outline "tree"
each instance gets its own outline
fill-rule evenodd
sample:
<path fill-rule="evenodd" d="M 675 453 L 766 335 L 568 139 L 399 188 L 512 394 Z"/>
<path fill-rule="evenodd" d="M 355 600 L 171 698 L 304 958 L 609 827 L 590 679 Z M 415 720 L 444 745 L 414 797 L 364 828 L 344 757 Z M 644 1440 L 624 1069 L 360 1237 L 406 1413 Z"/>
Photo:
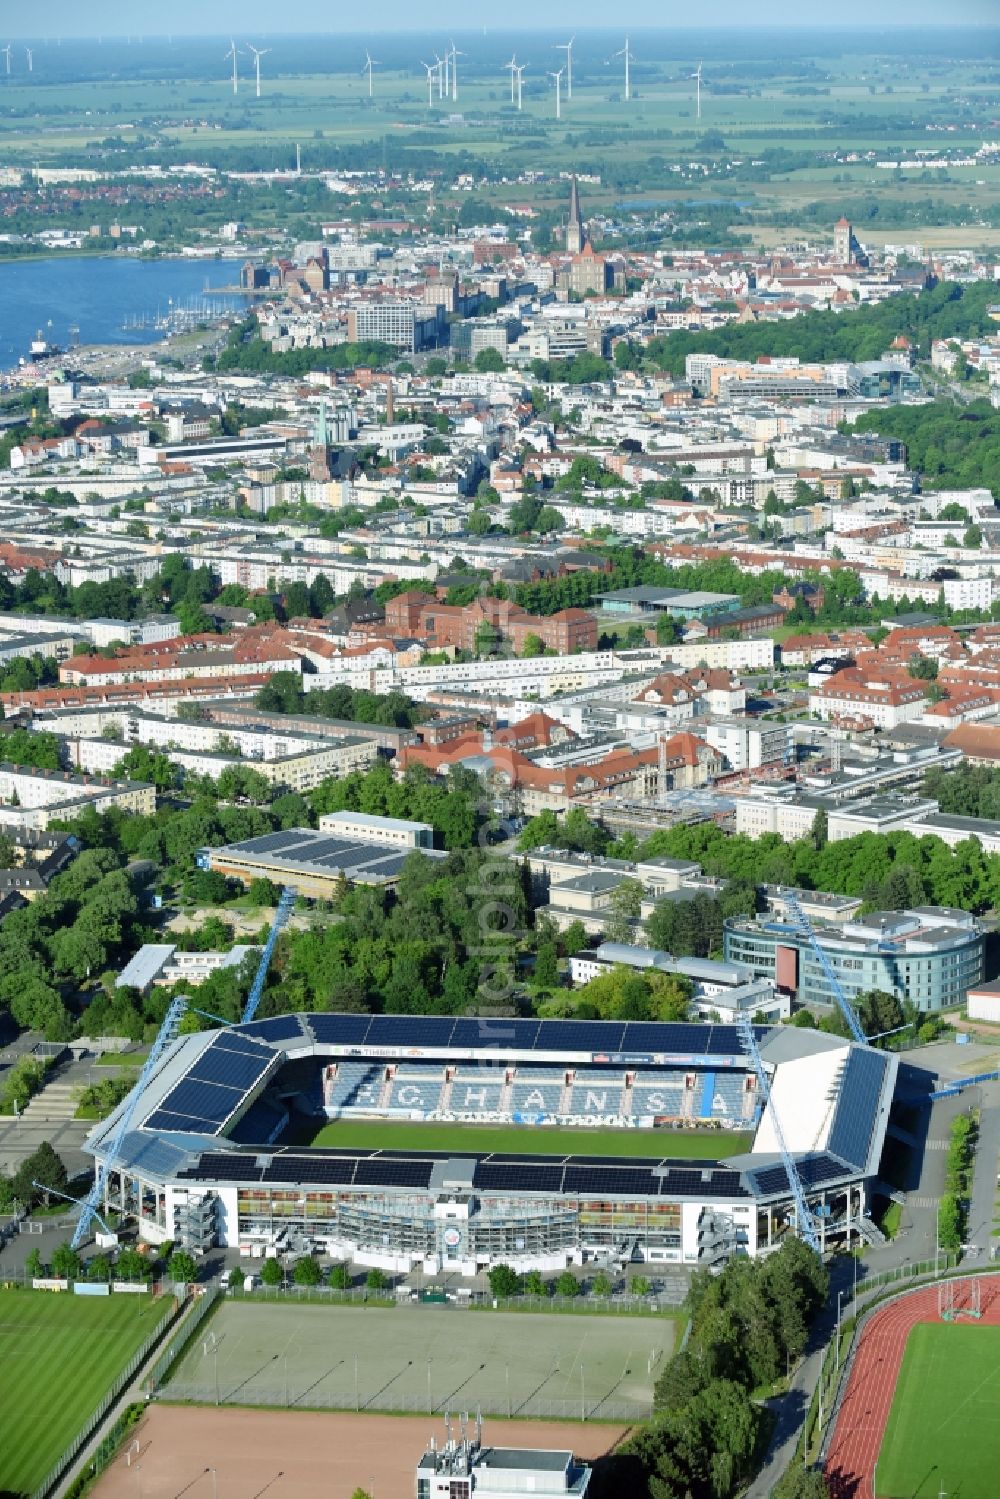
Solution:
<path fill-rule="evenodd" d="M 369 1291 L 380 1292 L 387 1290 L 389 1286 L 389 1281 L 384 1271 L 376 1267 L 374 1267 L 368 1271 L 365 1280 L 366 1287 Z"/>
<path fill-rule="evenodd" d="M 810 837 L 814 848 L 819 851 L 826 847 L 828 840 L 828 814 L 824 808 L 819 808 L 814 815 L 810 831 Z"/>
<path fill-rule="evenodd" d="M 600 1271 L 594 1277 L 591 1283 L 591 1294 L 606 1299 L 612 1295 L 614 1287 L 611 1277 L 604 1271 Z"/>
<path fill-rule="evenodd" d="M 346 1264 L 338 1263 L 331 1268 L 328 1279 L 331 1288 L 343 1291 L 351 1288 L 352 1282 L 349 1270 Z"/>
<path fill-rule="evenodd" d="M 564 1270 L 557 1278 L 555 1282 L 555 1295 L 566 1298 L 575 1297 L 580 1294 L 580 1283 L 570 1270 Z"/>
<path fill-rule="evenodd" d="M 273 1288 L 281 1286 L 284 1280 L 284 1271 L 280 1261 L 276 1256 L 268 1256 L 264 1261 L 261 1271 L 261 1278 L 264 1285 Z"/>
<path fill-rule="evenodd" d="M 190 1253 L 179 1249 L 171 1255 L 168 1265 L 168 1274 L 174 1282 L 189 1284 L 195 1282 L 198 1276 L 198 1266 L 196 1261 Z"/>
<path fill-rule="evenodd" d="M 829 1499 L 830 1490 L 822 1470 L 802 1467 L 798 1462 L 792 1462 L 773 1490 L 773 1499 Z"/>
<path fill-rule="evenodd" d="M 80 1257 L 67 1241 L 57 1246 L 53 1253 L 51 1265 L 53 1275 L 58 1278 L 77 1279 L 80 1274 Z"/>
<path fill-rule="evenodd" d="M 492 1267 L 488 1276 L 491 1294 L 497 1299 L 508 1298 L 518 1295 L 521 1290 L 521 1279 L 517 1272 L 509 1265 L 501 1263 Z"/>
<path fill-rule="evenodd" d="M 314 1256 L 308 1255 L 297 1260 L 293 1273 L 293 1280 L 296 1285 L 309 1287 L 319 1285 L 322 1279 L 322 1273 L 320 1265 Z"/>
<path fill-rule="evenodd" d="M 551 989 L 559 986 L 559 974 L 556 942 L 549 940 L 540 943 L 536 952 L 534 972 L 534 982 L 537 988 L 544 989 Z"/>
<path fill-rule="evenodd" d="M 119 1250 L 116 1265 L 116 1279 L 132 1282 L 144 1281 L 149 1277 L 150 1267 L 147 1258 L 131 1247 L 124 1247 Z"/>
<path fill-rule="evenodd" d="M 28 1277 L 33 1278 L 39 1278 L 43 1276 L 44 1272 L 44 1267 L 42 1263 L 40 1254 L 38 1248 L 32 1248 L 27 1255 L 25 1262 L 25 1271 Z"/>
<path fill-rule="evenodd" d="M 550 1295 L 550 1288 L 539 1270 L 531 1270 L 524 1275 L 521 1286 L 522 1293 L 529 1296 L 544 1297 Z"/>
<path fill-rule="evenodd" d="M 484 373 L 501 373 L 505 368 L 505 361 L 499 350 L 491 347 L 479 349 L 474 360 L 474 366 L 477 372 Z"/>
<path fill-rule="evenodd" d="M 241 1266 L 238 1265 L 230 1268 L 228 1284 L 231 1290 L 236 1291 L 243 1289 L 245 1281 L 245 1275 Z"/>
<path fill-rule="evenodd" d="M 630 1288 L 633 1295 L 637 1297 L 645 1297 L 651 1294 L 651 1284 L 648 1278 L 644 1276 L 636 1276 L 632 1279 Z"/>
<path fill-rule="evenodd" d="M 977 524 L 970 524 L 965 531 L 963 537 L 963 545 L 969 549 L 977 549 L 981 548 L 983 539 L 983 533 L 981 527 Z"/>
<path fill-rule="evenodd" d="M 15 1192 L 21 1203 L 29 1204 L 35 1200 L 40 1188 L 46 1207 L 50 1199 L 50 1192 L 65 1192 L 68 1182 L 67 1172 L 64 1164 L 49 1141 L 45 1141 L 29 1156 L 22 1163 L 14 1175 Z"/>
<path fill-rule="evenodd" d="M 560 939 L 560 945 L 564 954 L 569 957 L 580 952 L 587 947 L 589 939 L 586 929 L 581 920 L 575 919 L 564 930 Z"/>
<path fill-rule="evenodd" d="M 543 655 L 545 648 L 544 642 L 540 636 L 533 632 L 527 632 L 524 637 L 521 652 L 522 658 L 535 658 Z"/>
<path fill-rule="evenodd" d="M 605 936 L 608 941 L 619 943 L 630 943 L 634 937 L 633 924 L 639 919 L 644 891 L 640 880 L 627 878 L 620 883 L 611 894 L 609 906 L 609 915 L 605 925 Z"/>

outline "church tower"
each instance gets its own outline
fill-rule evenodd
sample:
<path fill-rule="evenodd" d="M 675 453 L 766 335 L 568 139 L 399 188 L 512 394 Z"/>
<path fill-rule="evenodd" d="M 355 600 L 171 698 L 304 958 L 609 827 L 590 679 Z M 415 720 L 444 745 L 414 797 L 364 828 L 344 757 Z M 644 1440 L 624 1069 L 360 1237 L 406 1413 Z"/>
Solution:
<path fill-rule="evenodd" d="M 573 255 L 579 254 L 583 247 L 586 238 L 580 205 L 577 179 L 575 174 L 572 179 L 569 213 L 566 228 L 566 252 Z"/>

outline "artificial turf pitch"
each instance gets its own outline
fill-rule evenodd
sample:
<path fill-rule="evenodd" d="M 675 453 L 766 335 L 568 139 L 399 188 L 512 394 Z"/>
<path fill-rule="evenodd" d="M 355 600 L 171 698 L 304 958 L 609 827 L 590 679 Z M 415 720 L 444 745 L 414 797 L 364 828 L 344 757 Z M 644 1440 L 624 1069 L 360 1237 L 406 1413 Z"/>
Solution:
<path fill-rule="evenodd" d="M 749 1150 L 751 1135 L 719 1130 L 707 1132 L 627 1129 L 571 1129 L 508 1125 L 489 1126 L 369 1120 L 348 1120 L 324 1125 L 310 1143 L 314 1146 L 369 1149 L 452 1150 L 458 1153 L 484 1154 L 494 1152 L 564 1156 L 571 1155 L 621 1157 L 720 1159 Z"/>
<path fill-rule="evenodd" d="M 0 1291 L 0 1495 L 30 1494 L 35 1490 L 109 1390 L 115 1378 L 173 1305 L 167 1297 L 153 1303 L 148 1295 L 123 1295 L 91 1298 L 64 1293 L 15 1289 Z"/>
<path fill-rule="evenodd" d="M 910 1331 L 878 1462 L 876 1489 L 877 1499 L 936 1499 L 941 1492 L 967 1499 L 995 1499 L 1000 1490 L 1000 1420 L 996 1419 L 1000 1392 L 1000 1328 L 970 1323 L 922 1323 Z"/>

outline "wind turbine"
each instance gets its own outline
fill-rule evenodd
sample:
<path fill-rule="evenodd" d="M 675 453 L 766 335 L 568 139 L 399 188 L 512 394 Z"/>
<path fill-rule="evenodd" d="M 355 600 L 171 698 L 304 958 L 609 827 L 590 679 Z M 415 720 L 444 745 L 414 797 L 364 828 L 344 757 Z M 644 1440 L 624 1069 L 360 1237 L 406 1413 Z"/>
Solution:
<path fill-rule="evenodd" d="M 4 48 L 0 49 L 5 56 L 6 64 L 6 74 L 9 76 L 11 72 L 11 57 L 12 49 L 11 44 L 8 43 Z"/>
<path fill-rule="evenodd" d="M 451 69 L 452 89 L 452 98 L 453 102 L 457 102 L 458 96 L 458 79 L 457 60 L 459 56 L 464 56 L 465 54 L 455 47 L 453 39 L 451 45 L 451 55 L 452 65 Z"/>
<path fill-rule="evenodd" d="M 630 63 L 635 60 L 629 49 L 629 40 L 626 36 L 624 48 L 618 52 L 614 54 L 614 57 L 624 57 L 624 94 L 625 102 L 629 102 L 631 97 L 630 84 Z"/>
<path fill-rule="evenodd" d="M 438 93 L 439 99 L 443 99 L 445 94 L 445 65 L 444 60 L 435 53 L 435 65 L 437 73 L 438 85 Z"/>
<path fill-rule="evenodd" d="M 523 74 L 528 64 L 520 64 L 515 68 L 517 79 L 517 110 L 521 112 L 522 106 L 522 86 Z"/>
<path fill-rule="evenodd" d="M 699 62 L 697 69 L 690 77 L 696 81 L 696 119 L 701 120 L 701 94 L 702 72 L 702 62 Z"/>
<path fill-rule="evenodd" d="M 256 84 L 256 96 L 259 100 L 261 96 L 260 61 L 261 57 L 268 54 L 272 49 L 258 49 L 248 43 L 248 51 L 253 54 L 255 62 Z"/>
<path fill-rule="evenodd" d="M 516 60 L 516 54 L 512 54 L 512 58 L 508 63 L 504 65 L 504 70 L 509 70 L 511 77 L 511 104 L 514 105 L 515 101 L 515 80 L 518 70 Z"/>
<path fill-rule="evenodd" d="M 443 92 L 442 97 L 448 97 L 450 86 L 449 80 L 450 74 L 450 49 L 446 45 L 443 61 L 442 75 L 443 79 Z"/>
<path fill-rule="evenodd" d="M 561 120 L 561 80 L 564 69 L 560 69 L 554 72 L 550 71 L 548 75 L 554 78 L 556 85 L 556 119 Z"/>
<path fill-rule="evenodd" d="M 237 60 L 238 54 L 235 41 L 231 39 L 231 46 L 224 59 L 228 61 L 231 56 L 233 64 L 232 79 L 234 96 L 238 91 L 238 83 Z"/>
<path fill-rule="evenodd" d="M 377 61 L 372 58 L 366 48 L 366 62 L 362 72 L 363 76 L 367 71 L 368 79 L 368 95 L 370 99 L 373 97 L 373 72 L 374 66 L 379 65 Z"/>
<path fill-rule="evenodd" d="M 29 73 L 33 72 L 33 49 L 25 47 L 25 50 Z"/>
<path fill-rule="evenodd" d="M 575 34 L 567 44 L 556 44 L 555 50 L 564 50 L 566 54 L 567 101 L 572 101 L 572 51 L 575 40 Z"/>
<path fill-rule="evenodd" d="M 433 108 L 433 91 L 435 75 L 438 72 L 440 65 L 439 59 L 429 65 L 422 62 L 421 64 L 425 69 L 427 75 L 428 93 L 428 108 Z"/>

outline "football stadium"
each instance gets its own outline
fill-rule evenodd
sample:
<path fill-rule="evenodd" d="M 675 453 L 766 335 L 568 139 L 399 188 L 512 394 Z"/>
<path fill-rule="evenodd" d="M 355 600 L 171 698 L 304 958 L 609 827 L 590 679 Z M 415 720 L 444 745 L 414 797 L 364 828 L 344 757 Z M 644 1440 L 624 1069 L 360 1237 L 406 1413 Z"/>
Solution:
<path fill-rule="evenodd" d="M 711 1266 L 735 1253 L 762 1254 L 795 1229 L 799 1182 L 827 1247 L 872 1237 L 867 1189 L 878 1168 L 896 1077 L 896 1057 L 833 1036 L 787 1027 L 754 1029 L 766 1091 L 734 1025 L 313 1013 L 284 1016 L 176 1037 L 161 1055 L 120 1144 L 116 1141 L 128 1101 L 92 1131 L 86 1146 L 106 1173 L 105 1204 L 136 1215 L 142 1237 L 154 1243 L 170 1239 L 194 1251 L 237 1245 L 245 1253 L 315 1251 L 400 1273 L 474 1275 L 501 1261 L 521 1270 L 635 1262 Z M 300 1144 L 341 1119 L 356 1142 L 366 1120 L 375 1135 L 393 1121 L 407 1148 L 310 1147 Z M 606 1150 L 609 1133 L 621 1134 L 618 1153 L 566 1154 L 570 1128 L 575 1152 L 585 1130 Z M 713 1159 L 695 1160 L 681 1148 L 694 1132 L 712 1135 Z M 431 1124 L 437 1147 L 447 1126 L 455 1128 L 455 1150 L 422 1148 L 421 1131 Z M 471 1152 L 468 1140 L 477 1125 L 490 1148 Z"/>

